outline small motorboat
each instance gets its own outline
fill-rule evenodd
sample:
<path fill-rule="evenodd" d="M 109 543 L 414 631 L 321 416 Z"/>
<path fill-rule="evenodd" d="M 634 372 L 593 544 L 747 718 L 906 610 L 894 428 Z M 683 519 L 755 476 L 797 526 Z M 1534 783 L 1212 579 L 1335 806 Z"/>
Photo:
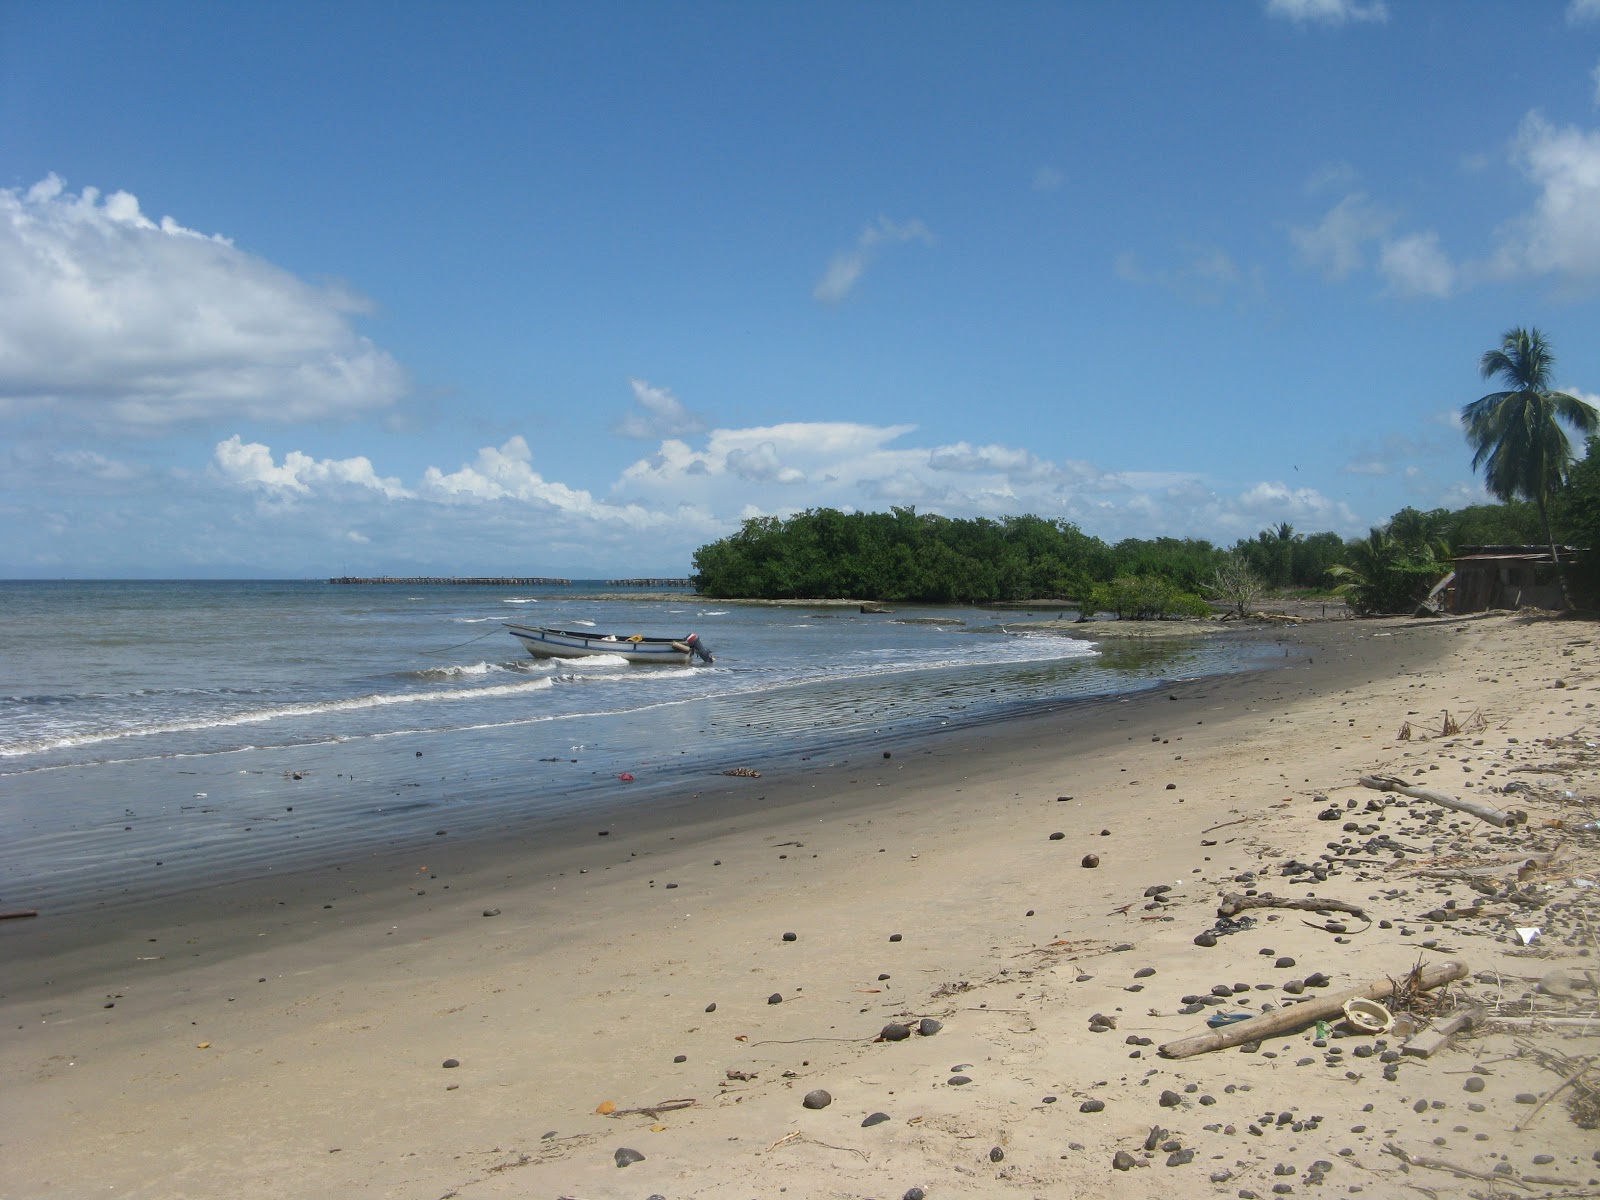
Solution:
<path fill-rule="evenodd" d="M 687 666 L 696 658 L 710 665 L 714 658 L 695 633 L 681 638 L 645 637 L 637 634 L 628 636 L 568 631 L 506 623 L 507 630 L 535 657 L 572 658 L 595 657 L 609 655 L 618 656 L 632 663 L 657 663 Z"/>

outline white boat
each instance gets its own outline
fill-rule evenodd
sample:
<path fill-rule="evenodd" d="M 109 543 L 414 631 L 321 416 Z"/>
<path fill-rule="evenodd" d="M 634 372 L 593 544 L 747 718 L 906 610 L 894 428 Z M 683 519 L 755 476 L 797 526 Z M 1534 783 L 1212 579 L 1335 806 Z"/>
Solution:
<path fill-rule="evenodd" d="M 666 638 L 579 632 L 525 626 L 507 622 L 505 627 L 534 657 L 578 658 L 614 655 L 633 663 L 659 663 L 687 666 L 696 656 L 708 664 L 714 659 L 695 633 L 681 638 Z"/>

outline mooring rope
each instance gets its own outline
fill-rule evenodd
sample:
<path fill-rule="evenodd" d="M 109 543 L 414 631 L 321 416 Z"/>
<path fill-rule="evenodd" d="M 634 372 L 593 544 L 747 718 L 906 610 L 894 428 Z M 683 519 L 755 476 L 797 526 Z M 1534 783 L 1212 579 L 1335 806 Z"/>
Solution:
<path fill-rule="evenodd" d="M 442 655 L 497 634 L 501 631 L 494 629 L 467 641 L 433 651 L 422 651 L 424 655 L 433 656 Z"/>

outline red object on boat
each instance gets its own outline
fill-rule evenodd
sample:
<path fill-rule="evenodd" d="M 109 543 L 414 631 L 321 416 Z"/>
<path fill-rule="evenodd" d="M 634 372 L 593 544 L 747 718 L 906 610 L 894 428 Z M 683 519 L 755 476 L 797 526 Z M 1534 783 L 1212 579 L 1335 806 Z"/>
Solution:
<path fill-rule="evenodd" d="M 634 776 L 629 773 L 620 773 L 617 777 L 620 781 L 630 782 L 634 781 Z"/>

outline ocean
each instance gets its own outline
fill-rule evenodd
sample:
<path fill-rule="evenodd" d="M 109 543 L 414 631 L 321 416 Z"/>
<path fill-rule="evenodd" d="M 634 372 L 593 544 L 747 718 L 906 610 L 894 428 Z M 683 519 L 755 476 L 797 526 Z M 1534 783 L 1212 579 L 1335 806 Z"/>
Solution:
<path fill-rule="evenodd" d="M 179 892 L 195 877 L 226 878 L 341 861 L 448 827 L 451 835 L 486 836 L 590 808 L 622 809 L 732 769 L 770 770 L 948 726 L 1000 719 L 1017 709 L 1137 691 L 1173 679 L 1243 669 L 1273 650 L 1231 639 L 1094 644 L 1073 636 L 1070 614 L 1048 630 L 1010 628 L 1054 615 L 972 608 L 906 608 L 869 616 L 852 607 L 729 603 L 579 580 L 568 586 L 336 585 L 321 581 L 3 581 L 0 592 L 0 906 L 63 910 Z M 618 659 L 534 660 L 504 629 L 504 622 L 653 636 L 698 634 L 716 657 L 712 666 L 632 666 Z"/>

